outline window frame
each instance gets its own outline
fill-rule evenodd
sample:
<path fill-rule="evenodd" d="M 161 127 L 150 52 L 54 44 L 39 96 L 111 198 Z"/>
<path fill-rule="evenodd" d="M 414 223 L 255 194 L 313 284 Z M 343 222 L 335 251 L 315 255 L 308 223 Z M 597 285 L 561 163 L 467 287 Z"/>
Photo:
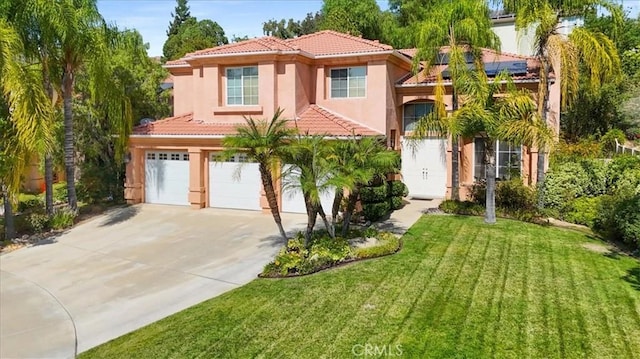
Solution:
<path fill-rule="evenodd" d="M 365 65 L 361 65 L 357 66 L 335 67 L 329 69 L 329 97 L 332 99 L 361 99 L 367 97 L 367 87 L 368 67 Z M 353 78 L 349 76 L 349 70 L 360 68 L 364 69 L 364 73 L 363 80 L 364 78 L 364 83 L 362 88 L 364 92 L 362 96 L 350 96 L 350 88 L 351 78 Z M 334 96 L 333 91 L 333 71 L 346 70 L 347 72 L 346 81 L 346 96 Z"/>
<path fill-rule="evenodd" d="M 407 129 L 406 126 L 405 122 L 406 106 L 412 105 L 413 106 L 422 104 L 431 106 L 431 111 L 432 113 L 434 108 L 435 104 L 436 103 L 429 101 L 413 101 L 415 102 L 410 102 L 402 104 L 402 129 L 405 134 L 409 132 L 413 132 L 415 130 L 413 129 Z M 414 122 L 415 123 L 418 121 Z"/>
<path fill-rule="evenodd" d="M 225 102 L 226 106 L 259 106 L 259 67 L 256 65 L 252 66 L 243 66 L 225 67 L 225 79 L 226 83 L 225 88 Z M 243 103 L 239 104 L 230 104 L 229 102 L 230 98 L 229 93 L 229 78 L 230 80 L 229 72 L 232 70 L 239 70 L 243 71 L 248 68 L 256 68 L 256 73 L 255 77 L 257 81 L 256 86 L 257 93 L 256 98 L 256 102 L 254 105 L 253 103 L 249 104 L 245 103 L 245 90 L 244 81 L 245 75 L 243 73 L 240 78 L 241 87 L 240 85 L 241 93 L 240 97 Z"/>
<path fill-rule="evenodd" d="M 476 165 L 477 156 L 476 145 L 476 140 L 485 140 L 481 137 L 475 137 L 473 141 L 473 172 L 472 176 L 475 182 L 479 180 L 485 179 L 485 176 L 479 177 L 477 176 Z M 499 155 L 500 151 L 499 150 L 500 140 L 495 140 L 495 162 L 496 160 L 495 171 L 496 169 L 495 176 L 496 180 L 504 180 L 499 176 L 500 174 Z M 520 151 L 519 164 L 518 168 L 519 170 L 520 176 L 522 176 L 523 170 L 523 146 L 519 144 Z M 516 148 L 519 146 L 515 144 L 510 144 L 511 148 Z M 510 153 L 513 151 L 503 152 L 506 153 Z M 483 165 L 486 171 L 486 164 Z M 504 142 L 509 142 L 507 141 L 501 141 Z"/>

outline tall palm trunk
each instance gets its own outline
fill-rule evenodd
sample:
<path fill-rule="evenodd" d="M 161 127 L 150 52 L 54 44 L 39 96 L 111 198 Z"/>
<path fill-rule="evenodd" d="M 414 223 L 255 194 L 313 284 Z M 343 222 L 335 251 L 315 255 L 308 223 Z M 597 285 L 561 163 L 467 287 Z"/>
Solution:
<path fill-rule="evenodd" d="M 544 124 L 547 124 L 549 100 L 549 76 L 550 70 L 549 65 L 543 57 L 542 66 L 542 73 L 543 83 L 541 87 L 542 94 L 541 95 L 542 99 L 540 116 Z M 536 183 L 538 190 L 538 208 L 544 208 L 544 199 L 542 191 L 545 178 L 545 151 L 544 147 L 538 147 L 537 170 Z"/>
<path fill-rule="evenodd" d="M 75 184 L 75 159 L 74 136 L 74 128 L 72 106 L 72 94 L 74 83 L 73 73 L 67 68 L 65 71 L 63 78 L 63 91 L 64 121 L 64 154 L 65 170 L 67 185 L 69 207 L 73 210 L 77 210 L 77 200 Z"/>
<path fill-rule="evenodd" d="M 452 184 L 451 199 L 455 201 L 460 201 L 459 190 L 459 147 L 458 138 L 457 134 L 453 134 L 452 139 Z M 452 99 L 452 107 L 453 111 L 458 111 L 458 97 L 455 88 L 453 88 Z"/>
<path fill-rule="evenodd" d="M 336 189 L 334 200 L 332 206 L 332 222 L 334 230 L 337 223 L 337 218 L 340 206 L 341 203 L 344 196 L 344 190 L 342 189 Z"/>
<path fill-rule="evenodd" d="M 274 188 L 273 183 L 271 172 L 268 166 L 264 163 L 259 163 L 259 169 L 263 186 L 272 215 L 278 227 L 280 234 L 286 242 L 287 236 L 282 224 L 282 220 L 280 214 L 277 199 Z"/>
<path fill-rule="evenodd" d="M 485 218 L 485 222 L 489 224 L 496 224 L 495 202 L 496 180 L 496 163 L 494 143 L 490 138 L 485 141 L 485 157 L 486 169 L 485 173 L 486 187 L 486 199 Z"/>
<path fill-rule="evenodd" d="M 356 204 L 359 196 L 359 188 L 357 187 L 349 194 L 347 206 L 344 216 L 343 222 L 342 233 L 343 237 L 346 237 L 349 230 L 352 215 L 355 209 Z"/>
<path fill-rule="evenodd" d="M 319 214 L 324 223 L 325 227 L 331 238 L 335 238 L 335 228 L 327 219 L 327 217 L 321 204 L 318 204 L 317 207 L 318 214 Z"/>
<path fill-rule="evenodd" d="M 4 219 L 5 235 L 5 239 L 8 240 L 15 238 L 16 234 L 15 230 L 14 219 L 11 202 L 7 188 L 3 185 L 1 194 L 3 199 L 4 205 Z"/>
<path fill-rule="evenodd" d="M 46 214 L 50 216 L 53 215 L 53 158 L 48 152 L 45 156 L 44 166 L 45 172 L 45 204 Z"/>
<path fill-rule="evenodd" d="M 317 211 L 316 207 L 312 202 L 309 195 L 304 194 L 304 200 L 308 218 L 307 222 L 307 226 L 305 234 L 305 248 L 311 242 L 311 238 L 313 230 L 315 226 L 317 215 Z"/>

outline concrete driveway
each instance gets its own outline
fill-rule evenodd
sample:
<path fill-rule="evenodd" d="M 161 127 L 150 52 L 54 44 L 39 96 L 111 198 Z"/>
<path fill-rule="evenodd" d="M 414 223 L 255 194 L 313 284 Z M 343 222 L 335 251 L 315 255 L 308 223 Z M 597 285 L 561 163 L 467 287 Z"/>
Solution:
<path fill-rule="evenodd" d="M 251 281 L 272 258 L 282 244 L 271 215 L 254 212 L 212 209 L 194 210 L 188 208 L 168 206 L 140 205 L 115 210 L 78 226 L 50 243 L 22 249 L 0 256 L 0 358 L 58 358 L 69 357 L 186 308 Z M 287 230 L 304 228 L 305 215 L 283 214 L 283 221 Z"/>

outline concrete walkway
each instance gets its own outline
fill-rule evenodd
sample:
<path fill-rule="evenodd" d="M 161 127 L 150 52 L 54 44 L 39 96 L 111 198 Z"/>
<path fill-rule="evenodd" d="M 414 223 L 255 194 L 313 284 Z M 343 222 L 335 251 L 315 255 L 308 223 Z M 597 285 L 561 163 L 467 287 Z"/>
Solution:
<path fill-rule="evenodd" d="M 71 358 L 78 353 L 252 281 L 283 244 L 271 215 L 256 212 L 210 209 L 196 211 L 181 207 L 143 205 L 119 209 L 76 227 L 52 243 L 22 249 L 0 256 L 0 358 Z M 428 208 L 437 207 L 440 201 L 412 201 L 376 227 L 399 234 L 405 233 Z M 288 214 L 282 215 L 284 227 L 292 233 L 305 227 L 306 215 Z"/>

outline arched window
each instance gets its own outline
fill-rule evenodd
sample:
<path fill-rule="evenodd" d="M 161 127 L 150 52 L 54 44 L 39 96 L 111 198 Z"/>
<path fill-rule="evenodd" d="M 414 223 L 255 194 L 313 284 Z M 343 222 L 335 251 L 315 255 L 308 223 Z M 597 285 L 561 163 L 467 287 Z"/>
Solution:
<path fill-rule="evenodd" d="M 412 131 L 414 130 L 419 119 L 433 111 L 433 102 L 412 102 L 404 105 L 403 112 L 403 127 L 405 132 Z"/>

